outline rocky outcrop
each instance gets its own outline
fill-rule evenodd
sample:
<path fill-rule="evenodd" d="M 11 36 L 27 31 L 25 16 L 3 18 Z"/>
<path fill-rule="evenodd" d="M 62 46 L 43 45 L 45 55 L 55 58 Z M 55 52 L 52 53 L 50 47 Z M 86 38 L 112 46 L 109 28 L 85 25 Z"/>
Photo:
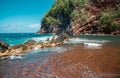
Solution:
<path fill-rule="evenodd" d="M 41 48 L 41 49 L 44 48 L 51 47 L 55 47 L 56 46 L 64 43 L 64 39 L 65 41 L 68 37 L 68 35 L 67 34 L 63 34 L 57 38 L 54 36 L 53 37 L 50 41 L 48 38 L 45 42 L 37 42 L 33 40 L 29 40 L 23 44 L 19 44 L 11 46 L 10 46 L 4 42 L 0 41 L 0 50 L 1 50 L 0 54 L 0 58 L 12 55 L 20 55 L 24 53 L 28 52 L 32 50 L 37 50 Z"/>
<path fill-rule="evenodd" d="M 0 41 L 0 52 L 3 52 L 8 49 L 9 45 L 5 42 L 4 43 L 1 39 Z"/>
<path fill-rule="evenodd" d="M 37 42 L 33 40 L 28 40 L 28 41 L 24 43 L 24 45 L 28 45 L 29 46 L 38 44 L 37 43 Z"/>
<path fill-rule="evenodd" d="M 110 15 L 109 11 L 112 9 L 114 9 L 119 11 L 120 10 L 116 8 L 120 8 L 120 0 L 57 0 L 51 9 L 46 14 L 42 20 L 41 25 L 41 30 L 37 32 L 40 33 L 59 33 L 66 32 L 72 34 L 103 34 L 120 35 L 120 25 L 119 20 L 120 22 L 120 16 L 116 16 L 113 18 L 109 18 L 113 20 L 108 21 L 110 22 L 114 22 L 109 25 L 116 25 L 114 24 L 115 22 L 117 26 L 116 28 L 111 26 L 111 27 L 104 25 L 106 24 L 100 23 L 100 18 L 103 16 L 100 14 L 105 13 L 106 13 Z M 111 11 L 113 12 L 115 10 Z M 114 15 L 114 14 L 115 13 L 111 14 Z M 85 4 L 82 4 L 83 3 Z M 50 21 L 51 20 L 53 21 Z"/>
<path fill-rule="evenodd" d="M 98 0 L 100 1 L 96 0 L 90 0 L 91 2 L 92 3 L 86 6 L 80 10 L 80 8 L 78 12 L 81 11 L 86 12 L 87 15 L 90 15 L 86 18 L 85 22 L 86 21 L 83 25 L 80 19 L 79 21 L 79 18 L 74 19 L 71 21 L 72 29 L 74 34 L 105 34 L 116 35 L 120 35 L 120 26 L 119 22 L 120 20 L 116 21 L 113 20 L 116 19 L 120 18 L 120 16 L 115 17 L 117 16 L 115 16 L 114 17 L 114 13 L 115 13 L 116 12 L 116 15 L 117 15 L 117 12 L 115 11 L 114 11 L 114 9 L 120 11 L 116 8 L 120 8 L 120 1 L 116 0 Z M 103 12 L 104 14 L 108 14 L 109 15 L 109 19 L 105 19 L 106 17 L 107 16 L 102 16 Z M 102 17 L 103 18 L 105 18 L 101 20 L 108 21 L 104 23 L 104 24 L 100 22 Z M 83 15 L 83 17 L 86 15 L 82 14 L 81 18 Z M 114 22 L 115 23 L 117 24 L 115 26 Z M 109 23 L 110 21 L 112 23 Z M 107 24 L 108 22 L 108 25 L 105 24 Z M 113 23 L 114 25 L 112 26 Z M 107 27 L 107 32 L 106 30 Z M 113 12 L 114 12 L 113 14 L 112 12 Z M 112 17 L 111 15 L 112 14 Z"/>

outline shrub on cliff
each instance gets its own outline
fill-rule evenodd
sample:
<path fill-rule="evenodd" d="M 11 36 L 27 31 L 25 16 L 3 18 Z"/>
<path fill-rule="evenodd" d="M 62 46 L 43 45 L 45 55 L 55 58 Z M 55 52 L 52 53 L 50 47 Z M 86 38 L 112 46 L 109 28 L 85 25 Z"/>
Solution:
<path fill-rule="evenodd" d="M 85 6 L 87 4 L 87 0 L 70 0 L 71 2 L 74 6 L 74 7 L 78 7 Z"/>
<path fill-rule="evenodd" d="M 109 13 L 104 13 L 104 11 L 101 15 L 101 16 L 99 20 L 99 21 L 101 24 L 105 24 L 110 21 L 110 17 L 111 17 Z"/>
<path fill-rule="evenodd" d="M 52 7 L 46 14 L 43 18 L 41 22 L 42 27 L 41 25 L 41 27 L 45 29 L 50 29 L 48 28 L 52 25 L 50 24 L 61 24 L 62 29 L 66 29 L 70 24 L 71 16 L 73 18 L 78 15 L 76 13 L 74 10 L 76 7 L 84 7 L 86 5 L 87 1 L 88 0 L 56 0 L 54 5 Z"/>
<path fill-rule="evenodd" d="M 45 18 L 46 24 L 47 25 L 54 24 L 58 24 L 59 22 L 59 20 L 54 18 L 50 16 L 49 16 Z"/>
<path fill-rule="evenodd" d="M 114 17 L 120 18 L 120 5 L 115 9 L 113 15 L 114 13 Z"/>
<path fill-rule="evenodd" d="M 79 16 L 79 14 L 75 9 L 70 15 L 71 19 L 73 19 L 78 16 Z"/>
<path fill-rule="evenodd" d="M 116 31 L 119 27 L 116 21 L 114 20 L 117 18 L 119 18 L 120 14 L 119 12 L 120 8 L 120 7 L 118 7 L 116 8 L 108 9 L 107 12 L 102 12 L 101 16 L 99 20 L 99 23 L 103 25 L 104 26 L 103 31 L 108 34 L 109 34 L 114 31 Z"/>
<path fill-rule="evenodd" d="M 110 22 L 110 21 L 106 23 L 104 29 L 103 30 L 108 34 L 109 34 L 114 31 L 117 30 L 118 27 L 117 26 L 116 22 Z"/>

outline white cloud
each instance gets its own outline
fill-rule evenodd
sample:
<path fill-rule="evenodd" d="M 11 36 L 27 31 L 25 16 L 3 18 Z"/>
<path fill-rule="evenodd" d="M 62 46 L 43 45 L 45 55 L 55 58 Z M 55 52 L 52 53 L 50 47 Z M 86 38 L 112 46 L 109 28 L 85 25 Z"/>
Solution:
<path fill-rule="evenodd" d="M 40 24 L 32 24 L 31 23 L 30 28 L 40 28 Z"/>

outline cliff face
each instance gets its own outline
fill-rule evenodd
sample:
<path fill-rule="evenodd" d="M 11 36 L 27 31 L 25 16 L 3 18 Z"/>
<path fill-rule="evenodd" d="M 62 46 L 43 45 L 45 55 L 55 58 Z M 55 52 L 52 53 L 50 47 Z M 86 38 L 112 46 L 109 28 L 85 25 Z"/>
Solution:
<path fill-rule="evenodd" d="M 120 0 L 57 0 L 53 6 L 43 18 L 41 22 L 41 30 L 37 32 L 40 33 L 57 33 L 66 32 L 70 34 L 70 33 L 75 34 L 108 34 L 119 35 L 120 33 Z"/>

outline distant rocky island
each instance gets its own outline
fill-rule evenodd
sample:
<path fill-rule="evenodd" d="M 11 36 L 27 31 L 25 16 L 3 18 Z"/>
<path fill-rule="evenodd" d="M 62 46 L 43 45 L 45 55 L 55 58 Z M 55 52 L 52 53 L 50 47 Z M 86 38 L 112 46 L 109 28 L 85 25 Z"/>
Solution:
<path fill-rule="evenodd" d="M 50 10 L 46 13 L 41 22 L 41 29 L 36 33 L 58 33 L 65 32 L 69 34 L 103 34 L 116 35 L 120 35 L 120 0 L 56 0 L 54 4 Z"/>

